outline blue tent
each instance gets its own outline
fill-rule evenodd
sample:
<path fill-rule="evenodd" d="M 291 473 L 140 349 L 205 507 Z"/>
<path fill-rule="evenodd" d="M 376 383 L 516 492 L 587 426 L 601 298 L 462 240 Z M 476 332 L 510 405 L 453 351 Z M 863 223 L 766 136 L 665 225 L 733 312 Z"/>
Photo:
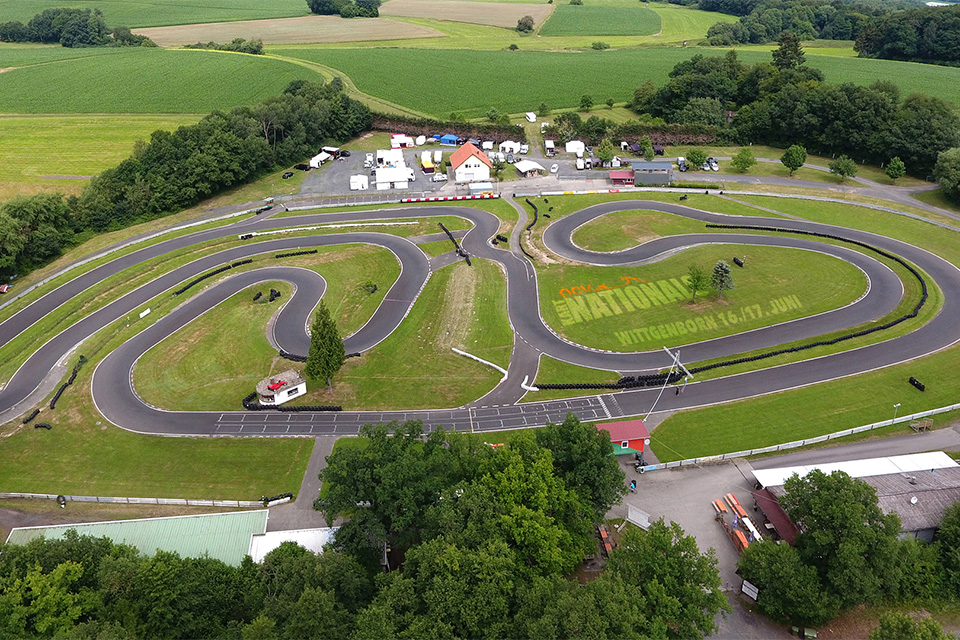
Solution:
<path fill-rule="evenodd" d="M 442 145 L 453 146 L 457 146 L 458 140 L 458 136 L 451 134 L 446 134 L 441 137 L 440 141 Z"/>

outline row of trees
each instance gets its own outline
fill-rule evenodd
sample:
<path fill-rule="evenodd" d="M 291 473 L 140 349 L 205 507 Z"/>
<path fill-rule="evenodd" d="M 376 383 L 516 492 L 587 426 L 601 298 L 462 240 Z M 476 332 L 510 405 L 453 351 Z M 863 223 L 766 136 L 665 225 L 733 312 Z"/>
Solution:
<path fill-rule="evenodd" d="M 960 6 L 923 8 L 888 14 L 866 21 L 856 38 L 855 49 L 863 57 L 881 58 L 954 65 L 960 64 Z"/>
<path fill-rule="evenodd" d="M 344 18 L 365 17 L 378 17 L 381 4 L 381 0 L 307 0 L 308 7 L 312 13 L 322 15 L 339 15 Z"/>
<path fill-rule="evenodd" d="M 673 122 L 716 126 L 723 141 L 742 143 L 763 143 L 785 147 L 796 143 L 825 155 L 845 155 L 856 160 L 885 163 L 892 157 L 899 157 L 911 173 L 921 176 L 931 175 L 940 153 L 960 145 L 960 119 L 949 104 L 935 97 L 915 93 L 903 99 L 896 85 L 888 81 L 879 81 L 868 87 L 851 84 L 826 84 L 820 71 L 804 65 L 804 55 L 795 36 L 785 33 L 771 63 L 743 65 L 734 51 L 715 57 L 696 56 L 675 66 L 667 83 L 658 88 L 648 83 L 636 89 L 632 107 L 639 113 Z M 721 124 L 720 119 L 726 112 L 735 113 L 731 125 Z"/>
<path fill-rule="evenodd" d="M 584 585 L 569 577 L 586 555 L 598 553 L 592 526 L 624 492 L 624 477 L 610 449 L 609 435 L 570 417 L 563 424 L 521 434 L 496 449 L 464 434 L 437 431 L 425 436 L 419 423 L 385 426 L 365 426 L 358 446 L 335 450 L 322 476 L 329 493 L 319 504 L 329 520 L 349 514 L 337 535 L 337 547 L 317 556 L 289 542 L 268 554 L 260 566 L 247 560 L 235 568 L 212 559 L 184 559 L 164 551 L 147 558 L 130 548 L 72 534 L 59 541 L 36 540 L 25 546 L 0 546 L 0 638 L 123 638 L 342 638 L 387 640 L 391 638 L 701 638 L 715 631 L 715 616 L 728 608 L 712 550 L 703 554 L 677 524 L 654 523 L 646 533 L 630 526 L 597 578 Z M 380 563 L 386 549 L 391 571 L 384 573 Z"/>
<path fill-rule="evenodd" d="M 802 478 L 795 475 L 785 482 L 786 495 L 779 502 L 800 531 L 794 547 L 766 540 L 751 544 L 739 560 L 740 575 L 760 588 L 758 603 L 763 611 L 774 619 L 797 625 L 818 625 L 836 616 L 839 611 L 863 604 L 872 605 L 920 600 L 945 601 L 960 597 L 960 504 L 955 505 L 946 513 L 934 544 L 927 545 L 913 538 L 899 539 L 900 521 L 896 514 L 885 514 L 879 509 L 875 488 L 842 472 L 826 473 L 814 471 Z M 888 627 L 897 628 L 896 619 Z"/>
<path fill-rule="evenodd" d="M 192 45 L 184 45 L 184 48 L 215 50 L 237 52 L 258 55 L 262 55 L 264 51 L 262 40 L 260 38 L 247 40 L 243 38 L 235 38 L 231 42 L 222 44 L 212 41 L 205 43 L 199 42 Z"/>
<path fill-rule="evenodd" d="M 139 141 L 130 157 L 92 179 L 79 197 L 45 194 L 15 199 L 0 207 L 0 274 L 9 275 L 29 270 L 59 255 L 61 249 L 89 230 L 97 232 L 122 227 L 182 209 L 279 166 L 287 166 L 313 154 L 320 145 L 346 141 L 369 128 L 372 117 L 366 106 L 344 95 L 341 82 L 337 79 L 327 85 L 295 80 L 281 95 L 250 107 L 240 107 L 227 112 L 215 111 L 196 124 L 172 131 L 154 131 L 149 142 Z"/>
<path fill-rule="evenodd" d="M 146 36 L 133 34 L 125 27 L 108 28 L 100 9 L 49 8 L 34 16 L 26 25 L 15 20 L 0 24 L 0 42 L 24 42 L 59 43 L 65 47 L 120 46 L 157 46 Z"/>

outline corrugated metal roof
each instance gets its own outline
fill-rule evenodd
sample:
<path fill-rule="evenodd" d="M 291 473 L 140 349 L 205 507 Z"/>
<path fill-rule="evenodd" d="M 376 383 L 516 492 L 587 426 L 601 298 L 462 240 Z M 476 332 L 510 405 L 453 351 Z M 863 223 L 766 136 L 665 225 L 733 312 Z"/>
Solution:
<path fill-rule="evenodd" d="M 897 473 L 908 473 L 920 470 L 940 469 L 960 466 L 943 451 L 898 456 L 789 467 L 754 470 L 754 476 L 761 486 L 768 488 L 781 485 L 796 472 L 801 478 L 816 468 L 827 475 L 837 470 L 843 471 L 852 477 L 861 478 Z"/>
<path fill-rule="evenodd" d="M 277 531 L 254 535 L 250 538 L 249 554 L 255 562 L 260 563 L 269 552 L 275 549 L 285 542 L 290 541 L 295 543 L 310 551 L 319 554 L 323 552 L 323 548 L 328 542 L 332 542 L 339 527 L 323 528 Z"/>
<path fill-rule="evenodd" d="M 75 529 L 78 534 L 96 537 L 107 537 L 114 542 L 134 546 L 146 555 L 152 555 L 159 550 L 175 552 L 184 557 L 199 557 L 205 555 L 235 566 L 239 564 L 248 552 L 252 534 L 265 534 L 268 515 L 268 510 L 263 510 L 142 519 L 50 526 L 14 528 L 6 541 L 12 544 L 25 544 L 35 538 L 60 539 L 69 529 Z"/>

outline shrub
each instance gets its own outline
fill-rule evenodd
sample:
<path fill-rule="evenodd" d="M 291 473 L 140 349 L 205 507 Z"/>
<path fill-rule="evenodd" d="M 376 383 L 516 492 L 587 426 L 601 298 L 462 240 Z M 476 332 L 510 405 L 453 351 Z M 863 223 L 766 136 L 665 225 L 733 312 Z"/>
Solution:
<path fill-rule="evenodd" d="M 593 42 L 591 46 L 595 50 L 603 50 L 611 48 L 608 43 L 600 41 L 596 41 L 598 42 Z"/>
<path fill-rule="evenodd" d="M 518 32 L 523 33 L 527 33 L 533 31 L 534 27 L 534 20 L 531 15 L 527 15 L 518 20 L 516 28 Z"/>

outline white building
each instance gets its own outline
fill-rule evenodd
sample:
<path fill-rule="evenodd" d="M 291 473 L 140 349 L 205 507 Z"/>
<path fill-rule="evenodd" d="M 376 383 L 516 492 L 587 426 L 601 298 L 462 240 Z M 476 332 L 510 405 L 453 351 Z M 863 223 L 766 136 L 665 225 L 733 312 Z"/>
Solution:
<path fill-rule="evenodd" d="M 585 145 L 582 141 L 576 140 L 572 140 L 567 142 L 565 146 L 565 151 L 568 153 L 572 153 L 580 157 L 584 156 L 585 150 Z"/>
<path fill-rule="evenodd" d="M 453 169 L 456 182 L 463 182 L 486 181 L 490 179 L 490 171 L 492 163 L 486 154 L 468 142 L 461 146 L 450 158 L 450 163 Z"/>
<path fill-rule="evenodd" d="M 375 170 L 375 182 L 377 190 L 396 189 L 405 189 L 409 187 L 409 182 L 415 180 L 415 175 L 413 169 L 405 166 L 397 167 L 382 167 Z"/>
<path fill-rule="evenodd" d="M 415 141 L 412 137 L 402 134 L 394 134 L 391 138 L 391 149 L 397 149 L 407 147 L 412 147 L 415 145 Z"/>
<path fill-rule="evenodd" d="M 402 150 L 400 149 L 392 149 L 390 150 L 378 150 L 376 153 L 376 162 L 377 166 L 385 166 L 387 167 L 404 165 L 405 162 Z"/>
<path fill-rule="evenodd" d="M 507 153 L 514 154 L 519 153 L 520 149 L 520 143 L 514 141 L 509 140 L 502 142 L 499 146 L 499 151 L 502 153 Z"/>
<path fill-rule="evenodd" d="M 350 176 L 350 190 L 367 190 L 369 187 L 369 179 L 367 175 L 359 174 Z"/>
<path fill-rule="evenodd" d="M 295 397 L 304 395 L 306 391 L 306 382 L 296 370 L 288 370 L 261 380 L 256 387 L 259 403 L 265 405 L 280 405 Z"/>

